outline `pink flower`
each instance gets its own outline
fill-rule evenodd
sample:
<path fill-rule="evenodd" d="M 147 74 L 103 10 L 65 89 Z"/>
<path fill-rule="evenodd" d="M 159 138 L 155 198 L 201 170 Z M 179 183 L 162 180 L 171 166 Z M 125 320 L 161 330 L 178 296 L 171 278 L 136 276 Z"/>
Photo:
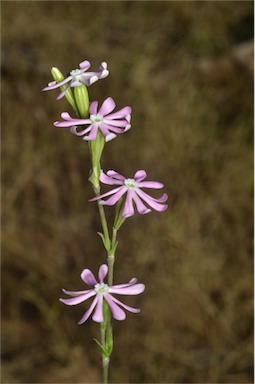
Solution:
<path fill-rule="evenodd" d="M 109 73 L 107 69 L 107 63 L 103 62 L 101 64 L 98 72 L 87 72 L 91 65 L 89 61 L 85 60 L 79 64 L 79 69 L 72 70 L 69 74 L 64 80 L 59 82 L 53 81 L 47 84 L 49 85 L 42 90 L 45 91 L 52 90 L 60 87 L 68 83 L 70 84 L 58 95 L 57 99 L 61 99 L 69 88 L 79 86 L 83 83 L 87 86 L 89 86 L 98 80 L 107 77 Z"/>
<path fill-rule="evenodd" d="M 90 105 L 89 111 L 90 115 L 88 119 L 73 118 L 66 112 L 62 113 L 61 116 L 65 121 L 61 122 L 57 121 L 53 124 L 57 127 L 70 127 L 70 131 L 74 134 L 78 136 L 84 136 L 82 140 L 95 140 L 99 128 L 105 138 L 106 142 L 111 140 L 116 137 L 116 134 L 120 134 L 125 132 L 131 128 L 130 122 L 131 116 L 131 107 L 127 106 L 117 112 L 111 113 L 114 109 L 116 105 L 114 101 L 111 97 L 108 97 L 103 103 L 100 109 L 98 110 L 98 101 L 93 101 Z M 77 130 L 77 125 L 83 125 L 88 126 L 80 131 Z"/>
<path fill-rule="evenodd" d="M 90 201 L 95 201 L 100 199 L 100 203 L 106 205 L 112 206 L 126 194 L 126 197 L 122 214 L 124 218 L 134 215 L 134 205 L 136 206 L 138 213 L 145 214 L 151 211 L 143 202 L 144 201 L 148 206 L 157 211 L 162 212 L 166 210 L 168 206 L 166 204 L 162 204 L 169 198 L 165 192 L 161 197 L 157 199 L 150 196 L 141 189 L 142 188 L 162 189 L 165 186 L 163 184 L 155 181 L 142 181 L 148 176 L 144 170 L 138 170 L 135 174 L 133 178 L 126 178 L 113 170 L 110 170 L 105 174 L 102 170 L 100 176 L 100 181 L 105 184 L 112 185 L 118 185 L 118 187 L 111 190 L 109 192 L 105 193 L 100 196 L 90 199 Z M 107 197 L 112 196 L 105 200 L 101 200 L 103 198 Z"/>
<path fill-rule="evenodd" d="M 133 313 L 139 313 L 140 309 L 135 308 L 125 305 L 113 296 L 112 294 L 128 295 L 136 295 L 142 293 L 145 288 L 144 284 L 136 284 L 137 280 L 134 278 L 129 281 L 129 283 L 110 286 L 103 282 L 108 272 L 108 265 L 102 264 L 99 270 L 98 276 L 99 282 L 97 282 L 92 272 L 88 269 L 84 269 L 81 274 L 81 279 L 88 285 L 93 287 L 91 289 L 82 291 L 67 291 L 63 289 L 64 293 L 73 297 L 69 299 L 60 299 L 60 301 L 67 305 L 77 305 L 87 300 L 92 297 L 95 297 L 89 308 L 78 323 L 79 325 L 84 323 L 89 317 L 95 308 L 95 311 L 92 319 L 96 322 L 100 323 L 104 321 L 103 314 L 103 299 L 107 302 L 115 319 L 118 320 L 123 320 L 126 318 L 126 314 L 121 307 Z"/>

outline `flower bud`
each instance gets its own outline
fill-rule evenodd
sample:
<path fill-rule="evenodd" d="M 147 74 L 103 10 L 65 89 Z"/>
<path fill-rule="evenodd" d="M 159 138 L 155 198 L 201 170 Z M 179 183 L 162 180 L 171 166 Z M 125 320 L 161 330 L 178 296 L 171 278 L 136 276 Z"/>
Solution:
<path fill-rule="evenodd" d="M 56 67 L 52 67 L 51 72 L 52 76 L 56 82 L 60 82 L 64 80 L 65 77 L 63 75 L 60 70 Z"/>
<path fill-rule="evenodd" d="M 103 134 L 99 131 L 98 131 L 96 139 L 88 142 L 89 146 L 90 155 L 92 164 L 92 173 L 89 179 L 90 181 L 94 186 L 94 187 L 98 188 L 100 184 L 99 180 L 101 169 L 100 165 L 100 161 L 103 149 L 104 149 L 105 141 Z"/>
<path fill-rule="evenodd" d="M 52 67 L 51 72 L 53 78 L 57 83 L 62 81 L 66 78 L 64 76 L 58 68 L 54 67 Z M 71 89 L 68 89 L 65 94 L 65 96 L 68 101 L 72 107 L 76 112 L 77 114 L 77 109 L 75 101 Z M 65 90 L 67 87 L 67 85 L 64 85 L 60 87 L 61 91 Z"/>
<path fill-rule="evenodd" d="M 87 89 L 85 85 L 83 84 L 80 85 L 75 87 L 74 88 L 74 96 L 75 100 L 78 110 L 79 113 L 82 118 L 87 118 L 89 114 L 89 98 Z"/>

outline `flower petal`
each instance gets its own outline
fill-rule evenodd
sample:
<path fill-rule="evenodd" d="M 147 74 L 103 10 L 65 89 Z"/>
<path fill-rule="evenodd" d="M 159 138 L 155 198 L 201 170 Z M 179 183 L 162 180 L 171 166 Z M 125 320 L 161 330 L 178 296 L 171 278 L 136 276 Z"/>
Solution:
<path fill-rule="evenodd" d="M 110 132 L 113 132 L 121 134 L 125 132 L 125 128 L 117 128 L 107 124 L 106 125 L 103 121 L 100 125 L 100 129 L 106 140 L 106 141 L 110 141 L 109 140 L 108 136 L 114 136 L 110 138 L 112 139 L 116 137 L 117 136 L 113 133 Z"/>
<path fill-rule="evenodd" d="M 87 60 L 84 61 L 79 64 L 80 69 L 84 70 L 82 71 L 87 71 L 90 67 L 91 65 L 89 61 Z"/>
<path fill-rule="evenodd" d="M 107 77 L 109 74 L 109 72 L 107 68 L 107 64 L 106 62 L 102 62 L 100 65 L 99 69 L 99 73 L 100 79 Z"/>
<path fill-rule="evenodd" d="M 119 188 L 115 188 L 110 191 L 108 191 L 108 192 L 101 195 L 93 198 L 88 200 L 90 201 L 90 202 L 99 200 L 103 198 L 114 194 L 118 192 L 122 187 L 117 187 Z"/>
<path fill-rule="evenodd" d="M 156 199 L 156 198 L 151 197 L 151 199 L 159 203 L 161 203 L 167 201 L 168 197 L 168 196 L 165 192 L 161 197 Z"/>
<path fill-rule="evenodd" d="M 139 182 L 139 188 L 145 188 L 160 189 L 164 187 L 164 184 L 160 183 L 161 182 L 151 181 L 146 181 L 142 182 Z"/>
<path fill-rule="evenodd" d="M 102 121 L 98 126 L 100 129 L 102 133 L 105 138 L 109 135 L 110 135 L 110 132 L 107 127 Z"/>
<path fill-rule="evenodd" d="M 90 103 L 90 105 L 89 110 L 90 114 L 96 115 L 97 114 L 98 106 L 98 101 L 94 101 Z"/>
<path fill-rule="evenodd" d="M 66 295 L 72 296 L 74 297 L 79 296 L 83 294 L 85 294 L 91 291 L 91 290 L 75 291 L 70 291 L 63 289 L 62 288 L 63 293 L 68 294 Z"/>
<path fill-rule="evenodd" d="M 84 315 L 80 320 L 78 323 L 78 325 L 81 325 L 82 324 L 88 319 L 96 305 L 98 301 L 98 295 L 97 295 L 91 304 L 89 308 Z"/>
<path fill-rule="evenodd" d="M 134 284 L 138 281 L 137 280 L 136 278 L 132 278 L 128 283 L 116 285 L 112 286 L 112 288 L 120 288 L 129 286 Z"/>
<path fill-rule="evenodd" d="M 69 118 L 65 120 L 67 121 L 58 121 L 54 122 L 54 126 L 59 127 L 69 127 L 79 125 L 91 124 L 91 120 L 89 119 L 75 119 Z"/>
<path fill-rule="evenodd" d="M 84 140 L 91 141 L 95 140 L 97 135 L 98 130 L 98 126 L 97 124 L 93 124 L 90 126 L 91 128 L 90 132 L 88 136 L 84 136 L 83 139 Z"/>
<path fill-rule="evenodd" d="M 109 293 L 105 293 L 104 296 L 104 298 L 107 302 L 110 307 L 111 310 L 114 318 L 117 320 L 124 320 L 126 317 L 126 315 L 124 311 L 114 302 L 116 300 L 113 300 L 113 295 L 112 297 Z"/>
<path fill-rule="evenodd" d="M 125 107 L 120 110 L 108 115 L 107 116 L 108 119 L 112 119 L 125 118 L 131 114 L 132 110 L 130 106 L 127 106 Z"/>
<path fill-rule="evenodd" d="M 167 209 L 168 205 L 164 204 L 159 204 L 161 203 L 157 201 L 159 201 L 163 198 L 164 201 L 166 201 L 166 196 L 168 195 L 164 194 L 160 199 L 155 200 L 157 199 L 153 198 L 138 188 L 137 187 L 136 192 L 150 207 L 151 207 L 155 210 L 161 212 L 165 211 Z"/>
<path fill-rule="evenodd" d="M 92 318 L 93 321 L 100 323 L 104 321 L 103 314 L 103 296 L 102 294 L 98 294 L 98 299 L 96 309 L 94 314 Z"/>
<path fill-rule="evenodd" d="M 122 196 L 126 193 L 127 189 L 127 187 L 126 186 L 122 186 L 119 191 L 109 198 L 101 202 L 104 205 L 112 206 L 117 203 L 116 202 L 120 200 Z"/>
<path fill-rule="evenodd" d="M 89 127 L 84 129 L 80 131 L 77 130 L 77 128 L 79 127 L 75 126 L 70 127 L 70 132 L 75 135 L 78 136 L 82 136 L 87 134 L 91 129 L 91 124 Z"/>
<path fill-rule="evenodd" d="M 116 134 L 121 134 L 127 131 L 128 129 L 126 128 L 130 125 L 128 123 L 124 128 L 120 128 L 109 125 L 104 123 L 104 125 L 110 132 L 118 133 Z M 112 134 L 114 133 L 110 133 Z M 116 135 L 115 136 L 116 138 Z"/>
<path fill-rule="evenodd" d="M 62 111 L 61 116 L 64 120 L 72 120 L 73 119 L 68 112 L 63 112 Z"/>
<path fill-rule="evenodd" d="M 78 87 L 82 85 L 84 74 L 82 74 L 81 77 L 77 78 L 79 77 L 75 77 L 71 80 L 70 84 L 70 87 Z"/>
<path fill-rule="evenodd" d="M 104 116 L 108 114 L 113 111 L 116 105 L 114 101 L 111 97 L 108 97 L 103 103 L 101 107 L 98 112 L 100 115 Z"/>
<path fill-rule="evenodd" d="M 100 181 L 105 184 L 110 185 L 123 185 L 124 178 L 123 176 L 123 181 L 117 180 L 108 175 L 103 172 L 103 170 L 101 170 L 100 177 Z M 109 172 L 108 170 L 107 174 Z"/>
<path fill-rule="evenodd" d="M 149 199 L 157 203 L 161 203 L 167 201 L 168 197 L 169 196 L 165 193 L 163 193 L 163 195 L 159 198 L 155 198 L 149 195 L 143 191 L 139 188 L 138 187 L 136 191 L 139 191 L 138 194 L 141 193 L 149 197 Z"/>
<path fill-rule="evenodd" d="M 99 269 L 98 277 L 99 279 L 99 283 L 103 283 L 103 281 L 106 276 L 108 272 L 108 266 L 106 264 L 102 264 Z"/>
<path fill-rule="evenodd" d="M 136 284 L 128 287 L 118 288 L 117 288 L 113 286 L 109 288 L 109 293 L 113 293 L 123 295 L 135 295 L 139 294 L 143 292 L 145 288 L 145 285 L 143 284 Z"/>
<path fill-rule="evenodd" d="M 68 76 L 68 77 L 60 82 L 55 82 L 57 81 L 50 82 L 48 86 L 42 89 L 44 90 L 41 91 L 46 91 L 55 89 L 60 87 L 64 85 L 69 82 L 72 78 L 72 76 Z"/>
<path fill-rule="evenodd" d="M 93 290 L 91 290 L 85 294 L 75 297 L 73 297 L 69 299 L 63 299 L 61 298 L 58 300 L 65 304 L 70 306 L 80 304 L 80 303 L 85 301 L 96 294 L 97 293 Z"/>
<path fill-rule="evenodd" d="M 64 96 L 67 91 L 71 86 L 71 81 L 70 84 L 61 92 L 60 93 L 57 97 L 56 99 L 59 100 L 64 97 Z"/>
<path fill-rule="evenodd" d="M 140 198 L 137 194 L 134 194 L 133 197 L 133 199 L 135 203 L 137 210 L 139 214 L 146 214 L 152 211 L 150 210 L 152 209 L 150 209 L 145 206 Z"/>
<path fill-rule="evenodd" d="M 125 178 L 124 176 L 120 174 L 113 170 L 109 170 L 105 173 L 109 176 L 115 178 L 113 179 L 122 180 L 124 183 Z"/>
<path fill-rule="evenodd" d="M 88 285 L 93 286 L 97 284 L 97 282 L 95 278 L 93 273 L 88 269 L 84 269 L 81 274 L 81 277 L 84 282 Z"/>
<path fill-rule="evenodd" d="M 84 83 L 87 85 L 91 85 L 100 79 L 99 78 L 99 77 L 95 72 L 89 79 L 87 78 L 84 79 Z"/>
<path fill-rule="evenodd" d="M 134 308 L 127 305 L 123 303 L 114 297 L 112 295 L 111 297 L 114 303 L 115 302 L 117 304 L 118 304 L 130 312 L 135 313 L 139 313 L 140 311 L 140 309 L 138 308 Z"/>
<path fill-rule="evenodd" d="M 140 182 L 141 181 L 147 177 L 147 175 L 146 171 L 143 170 L 139 170 L 135 173 L 134 178 L 136 182 Z"/>
<path fill-rule="evenodd" d="M 106 137 L 105 135 L 105 142 L 108 142 L 112 140 L 118 136 L 113 133 L 109 133 Z"/>
<path fill-rule="evenodd" d="M 119 127 L 123 127 L 123 128 L 127 126 L 128 124 L 129 126 L 129 122 L 126 120 L 113 120 L 106 118 L 105 120 L 104 118 L 104 123 L 110 126 Z"/>
<path fill-rule="evenodd" d="M 132 199 L 133 199 L 134 191 L 129 189 L 128 189 L 126 198 L 123 211 L 122 213 L 122 217 L 129 217 L 133 215 L 134 215 L 134 209 Z"/>

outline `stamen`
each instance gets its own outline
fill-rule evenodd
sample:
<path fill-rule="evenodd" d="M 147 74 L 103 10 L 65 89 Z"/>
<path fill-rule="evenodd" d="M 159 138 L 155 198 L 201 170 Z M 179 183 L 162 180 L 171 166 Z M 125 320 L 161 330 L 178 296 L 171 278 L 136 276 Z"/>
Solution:
<path fill-rule="evenodd" d="M 98 114 L 94 115 L 91 115 L 90 118 L 93 123 L 101 123 L 103 121 L 104 117 L 102 115 Z"/>
<path fill-rule="evenodd" d="M 137 188 L 138 184 L 137 183 L 134 179 L 128 178 L 129 179 L 125 179 L 124 184 L 129 188 L 133 188 L 131 189 Z"/>
<path fill-rule="evenodd" d="M 107 284 L 103 283 L 99 284 L 101 283 L 97 283 L 94 287 L 95 291 L 99 293 L 104 293 L 108 292 L 109 288 L 109 286 Z"/>
<path fill-rule="evenodd" d="M 79 77 L 79 76 L 83 75 L 83 74 L 82 70 L 78 69 L 74 69 L 76 70 L 72 70 L 70 73 L 71 76 L 75 77 Z"/>

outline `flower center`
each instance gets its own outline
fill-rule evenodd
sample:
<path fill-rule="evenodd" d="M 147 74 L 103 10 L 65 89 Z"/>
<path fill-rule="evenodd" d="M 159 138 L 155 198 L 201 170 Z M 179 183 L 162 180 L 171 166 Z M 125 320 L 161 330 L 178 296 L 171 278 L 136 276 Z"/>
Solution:
<path fill-rule="evenodd" d="M 103 293 L 101 294 L 108 292 L 109 288 L 109 286 L 107 284 L 103 283 L 99 284 L 101 283 L 97 283 L 94 287 L 95 291 L 99 293 Z"/>
<path fill-rule="evenodd" d="M 90 118 L 93 123 L 97 123 L 98 124 L 102 122 L 104 118 L 102 115 L 98 114 L 94 115 L 90 115 Z"/>
<path fill-rule="evenodd" d="M 132 188 L 133 189 L 137 187 L 138 186 L 137 182 L 133 179 L 127 178 L 129 179 L 125 179 L 124 183 L 128 188 Z"/>
<path fill-rule="evenodd" d="M 70 73 L 71 76 L 75 78 L 78 78 L 82 76 L 83 74 L 82 70 L 78 69 L 74 69 L 76 70 L 72 70 Z"/>

